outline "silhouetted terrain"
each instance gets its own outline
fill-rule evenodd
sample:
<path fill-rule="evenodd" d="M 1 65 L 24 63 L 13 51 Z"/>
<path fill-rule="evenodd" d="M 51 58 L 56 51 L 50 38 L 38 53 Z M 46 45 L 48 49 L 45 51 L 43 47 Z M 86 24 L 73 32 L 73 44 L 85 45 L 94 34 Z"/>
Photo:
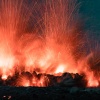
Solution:
<path fill-rule="evenodd" d="M 84 88 L 70 87 L 72 88 L 64 87 L 48 87 L 44 88 L 34 87 L 11 87 L 8 86 L 4 87 L 0 87 L 0 100 L 90 100 L 88 99 L 93 100 L 100 100 L 100 88 Z"/>

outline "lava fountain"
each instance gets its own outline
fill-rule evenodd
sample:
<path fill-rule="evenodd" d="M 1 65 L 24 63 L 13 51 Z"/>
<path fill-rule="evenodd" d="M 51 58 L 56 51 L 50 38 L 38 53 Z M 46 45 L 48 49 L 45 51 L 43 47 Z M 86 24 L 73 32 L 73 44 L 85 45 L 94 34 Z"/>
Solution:
<path fill-rule="evenodd" d="M 88 81 L 86 86 L 99 86 L 99 80 L 94 76 L 94 72 L 89 69 L 88 59 L 91 55 L 91 53 L 88 55 L 86 47 L 87 44 L 86 39 L 86 35 L 83 27 L 83 23 L 80 17 L 79 18 L 78 8 L 79 4 L 78 6 L 77 0 L 45 0 L 41 1 L 25 0 L 1 0 L 0 3 L 0 74 L 1 80 L 4 84 L 16 86 L 37 86 L 41 87 L 53 85 L 56 83 L 50 80 L 54 80 L 53 76 L 57 77 L 56 80 L 57 83 L 62 82 L 63 78 L 69 76 L 65 74 L 64 75 L 62 74 L 66 72 L 71 73 L 78 73 L 85 76 L 84 80 Z M 73 78 L 75 75 L 71 74 Z M 83 70 L 83 66 L 85 66 L 84 68 Z"/>

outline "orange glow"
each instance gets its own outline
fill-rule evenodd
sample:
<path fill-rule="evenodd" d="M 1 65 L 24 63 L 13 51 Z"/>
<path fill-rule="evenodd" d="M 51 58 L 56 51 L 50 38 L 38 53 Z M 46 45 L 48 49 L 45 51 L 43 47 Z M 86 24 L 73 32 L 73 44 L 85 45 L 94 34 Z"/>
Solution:
<path fill-rule="evenodd" d="M 84 74 L 87 82 L 87 87 L 98 86 L 100 81 L 98 77 L 96 77 L 94 73 L 89 67 L 90 67 L 88 63 L 88 54 L 83 54 L 83 47 L 85 44 L 85 39 L 83 38 L 85 33 L 81 33 L 82 31 L 81 23 L 78 12 L 77 7 L 77 0 L 43 0 L 46 2 L 44 3 L 43 4 L 44 8 L 42 8 L 42 13 L 38 10 L 38 6 L 40 6 L 38 3 L 34 3 L 33 0 L 32 1 L 32 3 L 26 3 L 29 1 L 21 0 L 1 0 L 0 3 L 0 73 L 2 80 L 7 80 L 9 76 L 12 77 L 18 72 L 21 76 L 17 77 L 16 86 L 34 86 L 43 87 L 48 86 L 50 80 L 48 78 L 45 74 L 48 74 L 56 76 L 58 73 L 59 77 L 63 72 L 75 73 Z M 33 73 L 35 71 L 38 75 L 38 77 L 35 77 L 35 75 L 29 75 L 29 73 Z M 22 74 L 22 72 L 29 72 L 28 77 Z M 39 74 L 42 73 L 41 77 Z M 39 9 L 40 11 L 41 7 Z"/>
<path fill-rule="evenodd" d="M 30 86 L 30 83 L 27 79 L 27 81 L 23 81 L 23 85 L 21 85 L 27 87 Z"/>
<path fill-rule="evenodd" d="M 21 80 L 18 80 L 16 86 L 25 86 L 26 87 L 31 86 L 30 81 L 24 77 L 22 78 L 18 78 Z"/>
<path fill-rule="evenodd" d="M 60 65 L 56 68 L 58 69 L 54 72 L 57 73 L 64 73 L 64 70 L 65 66 L 64 65 Z"/>
<path fill-rule="evenodd" d="M 99 83 L 97 79 L 93 80 L 93 78 L 91 79 L 89 79 L 87 86 L 90 87 L 98 87 L 99 85 Z"/>
<path fill-rule="evenodd" d="M 2 79 L 5 80 L 6 80 L 8 76 L 6 75 L 2 75 Z"/>
<path fill-rule="evenodd" d="M 39 79 L 33 78 L 32 81 L 32 85 L 34 86 L 43 87 L 48 86 L 49 80 L 46 76 L 43 76 Z"/>

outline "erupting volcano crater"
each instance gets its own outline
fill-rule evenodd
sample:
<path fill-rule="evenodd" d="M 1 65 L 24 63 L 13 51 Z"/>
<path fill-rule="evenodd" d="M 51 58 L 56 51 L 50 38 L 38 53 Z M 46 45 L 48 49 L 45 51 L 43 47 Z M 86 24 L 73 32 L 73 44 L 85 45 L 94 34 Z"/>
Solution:
<path fill-rule="evenodd" d="M 83 22 L 85 22 L 80 18 L 79 7 L 79 2 L 76 0 L 20 0 L 0 0 L 0 85 L 6 86 L 4 85 L 17 86 L 26 86 L 24 87 L 31 86 L 41 87 L 54 86 L 71 86 L 92 87 L 96 87 L 100 86 L 99 70 L 98 70 L 100 63 L 99 65 L 100 60 L 98 56 L 97 51 L 91 48 L 89 42 L 89 38 L 87 43 L 87 39 L 88 33 L 85 31 Z"/>

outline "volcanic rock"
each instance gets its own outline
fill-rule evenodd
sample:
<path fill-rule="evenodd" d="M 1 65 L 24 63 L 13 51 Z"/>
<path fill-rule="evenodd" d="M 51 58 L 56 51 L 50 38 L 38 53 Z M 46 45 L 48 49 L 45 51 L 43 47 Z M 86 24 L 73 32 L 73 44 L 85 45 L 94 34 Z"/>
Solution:
<path fill-rule="evenodd" d="M 84 87 L 86 86 L 85 82 L 84 77 L 76 73 L 76 74 L 71 73 L 67 73 L 67 72 L 62 74 L 61 76 L 57 76 L 48 74 L 43 74 L 45 73 L 41 74 L 43 73 L 38 74 L 35 72 L 32 73 L 28 72 L 21 72 L 23 73 L 18 74 L 20 73 L 17 73 L 13 76 L 8 76 L 7 80 L 2 80 L 2 78 L 0 78 L 0 85 L 5 85 L 9 86 L 7 85 L 14 86 L 25 86 L 23 85 L 17 83 L 20 82 L 25 78 L 25 80 L 28 80 L 30 82 L 31 86 L 35 86 L 39 86 L 40 83 L 40 86 L 40 87 L 43 86 L 41 87 L 54 86 L 69 87 L 77 86 L 78 87 Z M 37 81 L 41 81 L 42 78 L 42 84 L 40 82 L 39 84 L 37 85 L 37 82 L 35 82 L 33 85 L 32 83 L 32 79 L 36 79 L 34 80 Z"/>

